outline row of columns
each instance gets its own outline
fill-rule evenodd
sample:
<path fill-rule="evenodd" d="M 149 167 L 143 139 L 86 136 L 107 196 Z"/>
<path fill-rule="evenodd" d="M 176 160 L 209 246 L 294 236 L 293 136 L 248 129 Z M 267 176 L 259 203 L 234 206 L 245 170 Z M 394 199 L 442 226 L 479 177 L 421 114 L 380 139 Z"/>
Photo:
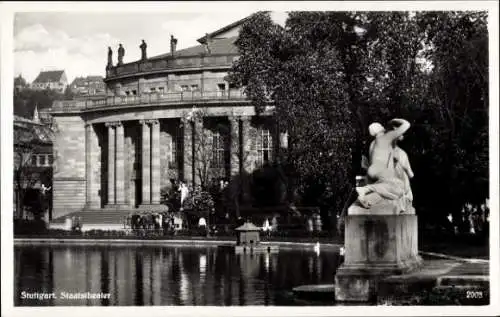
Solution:
<path fill-rule="evenodd" d="M 142 206 L 152 207 L 160 205 L 160 188 L 161 184 L 160 173 L 160 126 L 158 120 L 139 120 L 142 127 L 141 161 L 142 191 Z M 125 173 L 126 169 L 125 164 L 125 144 L 124 127 L 122 122 L 109 122 L 105 124 L 107 129 L 108 139 L 108 143 L 107 156 L 108 160 L 107 177 L 107 202 L 106 207 L 116 209 L 131 207 L 126 205 L 125 194 Z M 87 200 L 89 203 L 92 199 L 91 191 L 92 183 L 96 181 L 92 179 L 91 152 L 91 142 L 87 141 Z M 87 125 L 87 140 L 91 140 L 91 125 Z"/>
<path fill-rule="evenodd" d="M 160 174 L 161 176 L 160 167 L 160 125 L 158 120 L 141 120 L 140 123 L 142 126 L 142 144 L 141 148 L 142 172 L 141 170 L 142 178 L 142 206 L 156 205 L 160 205 L 160 191 L 161 183 Z"/>
<path fill-rule="evenodd" d="M 160 206 L 161 174 L 160 167 L 160 124 L 158 119 L 139 120 L 142 129 L 141 138 L 141 172 L 142 202 L 140 206 L 149 207 Z M 108 194 L 106 208 L 128 208 L 125 195 L 125 180 L 126 162 L 124 126 L 122 122 L 109 122 L 105 124 L 108 136 L 108 172 L 107 176 Z M 249 133 L 251 116 L 230 116 L 229 120 L 230 128 L 230 172 L 231 176 L 251 173 L 252 166 L 248 164 L 251 160 L 251 139 Z M 184 167 L 183 174 L 185 182 L 198 185 L 197 168 L 200 161 L 196 159 L 195 146 L 195 136 L 203 130 L 201 120 L 190 121 L 181 119 L 184 131 Z M 87 196 L 87 204 L 96 207 L 97 203 L 93 197 L 93 188 L 98 181 L 93 174 L 91 153 L 95 152 L 93 141 L 93 127 L 89 123 L 86 127 L 86 134 Z M 243 187 L 243 193 L 248 192 Z M 244 183 L 240 185 L 246 187 Z"/>
<path fill-rule="evenodd" d="M 126 205 L 125 200 L 125 158 L 124 147 L 125 143 L 124 134 L 124 125 L 120 122 L 109 122 L 104 125 L 107 127 L 108 137 L 108 185 L 108 198 L 107 205 L 110 207 L 123 207 Z"/>

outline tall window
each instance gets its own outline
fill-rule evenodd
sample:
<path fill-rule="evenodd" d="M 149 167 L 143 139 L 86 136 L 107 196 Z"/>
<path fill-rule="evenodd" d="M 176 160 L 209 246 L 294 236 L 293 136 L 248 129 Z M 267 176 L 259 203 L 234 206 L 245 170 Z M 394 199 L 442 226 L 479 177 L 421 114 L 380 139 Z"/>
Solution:
<path fill-rule="evenodd" d="M 39 155 L 39 166 L 46 166 L 46 155 Z"/>
<path fill-rule="evenodd" d="M 259 165 L 263 165 L 265 161 L 266 162 L 267 162 L 271 160 L 272 148 L 272 138 L 269 129 L 262 129 L 261 132 L 261 138 L 260 143 L 258 149 L 258 161 Z"/>
<path fill-rule="evenodd" d="M 168 164 L 172 167 L 170 168 L 178 166 L 177 165 L 178 145 L 178 140 L 177 133 L 176 133 L 170 137 L 170 151 L 171 149 L 170 158 L 170 164 Z"/>
<path fill-rule="evenodd" d="M 183 160 L 182 156 L 183 154 L 182 149 L 184 138 L 183 140 L 182 127 L 178 126 L 171 131 L 170 146 L 169 169 L 177 170 L 178 171 L 180 166 L 180 162 Z"/>
<path fill-rule="evenodd" d="M 224 136 L 218 131 L 217 131 L 213 133 L 212 138 L 212 156 L 211 167 L 214 168 L 224 168 L 225 158 L 225 143 Z"/>

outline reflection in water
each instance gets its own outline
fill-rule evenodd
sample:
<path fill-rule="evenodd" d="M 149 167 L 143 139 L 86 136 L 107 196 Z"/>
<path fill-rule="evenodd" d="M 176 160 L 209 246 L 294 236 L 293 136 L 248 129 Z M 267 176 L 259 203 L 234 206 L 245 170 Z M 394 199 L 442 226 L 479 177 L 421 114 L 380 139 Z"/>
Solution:
<path fill-rule="evenodd" d="M 270 260 L 270 255 L 269 253 L 265 253 L 264 255 L 265 267 L 266 272 L 269 272 Z"/>
<path fill-rule="evenodd" d="M 179 258 L 178 258 L 180 270 L 179 275 L 180 273 L 180 288 L 181 302 L 184 306 L 188 304 L 189 294 L 190 293 L 188 277 L 187 276 L 183 269 L 183 258 L 182 253 L 183 252 L 179 253 Z"/>
<path fill-rule="evenodd" d="M 200 279 L 203 284 L 205 282 L 206 274 L 207 258 L 205 254 L 200 254 L 199 260 L 200 278 Z"/>
<path fill-rule="evenodd" d="M 284 298 L 283 294 L 290 292 L 293 287 L 304 284 L 333 283 L 334 274 L 339 262 L 337 253 L 325 251 L 318 254 L 313 251 L 283 249 L 277 254 L 235 254 L 230 251 L 213 247 L 204 248 L 188 247 L 127 247 L 69 246 L 27 247 L 15 247 L 15 289 L 14 300 L 16 306 L 34 306 L 47 305 L 82 306 L 175 305 L 294 305 L 292 301 Z M 110 294 L 109 298 L 93 298 L 67 299 L 61 298 L 61 292 L 74 293 Z M 44 300 L 34 299 L 21 299 L 22 291 L 29 293 L 55 293 L 56 298 Z"/>

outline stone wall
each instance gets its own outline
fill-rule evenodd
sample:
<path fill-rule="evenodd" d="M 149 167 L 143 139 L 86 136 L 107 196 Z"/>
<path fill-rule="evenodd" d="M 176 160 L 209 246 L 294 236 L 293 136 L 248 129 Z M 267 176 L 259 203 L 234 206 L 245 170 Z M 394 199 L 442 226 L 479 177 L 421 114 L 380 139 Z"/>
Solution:
<path fill-rule="evenodd" d="M 85 136 L 85 124 L 81 117 L 77 115 L 70 115 L 64 116 L 54 116 L 54 122 L 56 131 L 54 138 L 54 148 L 53 209 L 53 219 L 75 211 L 81 210 L 84 206 L 86 201 L 86 168 L 85 147 L 86 143 Z"/>

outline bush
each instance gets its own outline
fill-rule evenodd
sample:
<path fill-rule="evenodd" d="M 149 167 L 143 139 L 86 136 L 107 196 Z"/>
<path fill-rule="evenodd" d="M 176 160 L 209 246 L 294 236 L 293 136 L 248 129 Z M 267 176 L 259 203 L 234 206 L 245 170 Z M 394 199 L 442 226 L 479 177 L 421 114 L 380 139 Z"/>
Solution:
<path fill-rule="evenodd" d="M 46 223 L 42 220 L 33 220 L 19 219 L 15 219 L 14 222 L 14 235 L 29 234 L 42 234 L 46 232 L 47 230 Z"/>

